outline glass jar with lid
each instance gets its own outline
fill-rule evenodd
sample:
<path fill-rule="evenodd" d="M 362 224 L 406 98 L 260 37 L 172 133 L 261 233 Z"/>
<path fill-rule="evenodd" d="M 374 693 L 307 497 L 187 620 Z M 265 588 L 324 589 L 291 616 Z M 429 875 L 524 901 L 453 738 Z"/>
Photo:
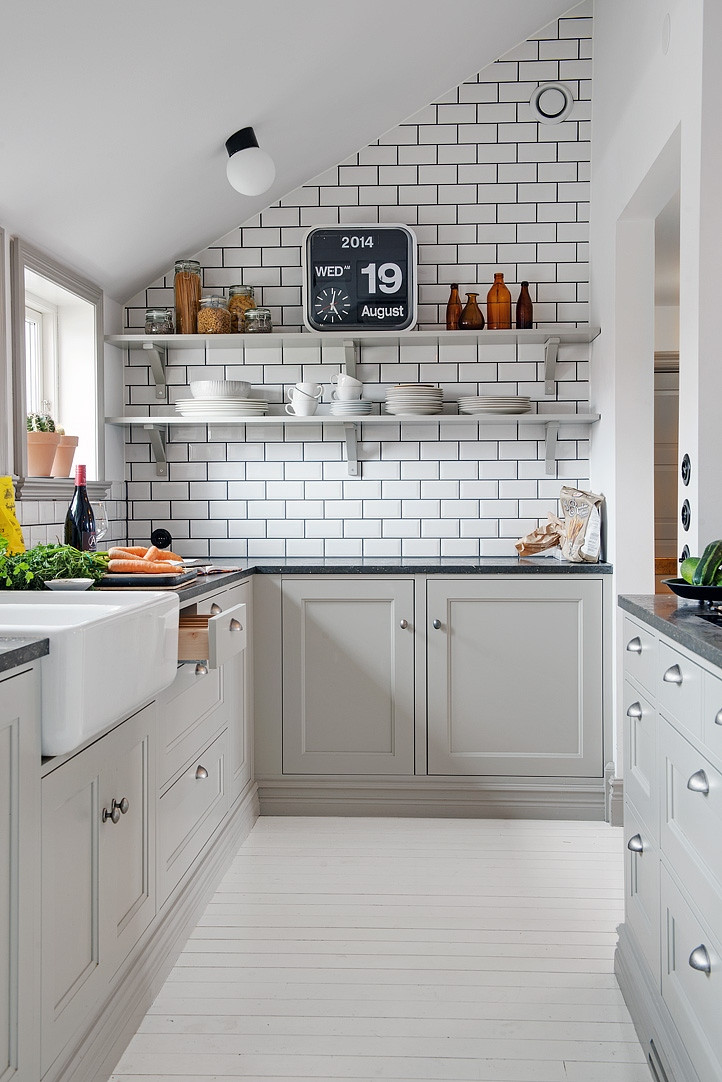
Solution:
<path fill-rule="evenodd" d="M 230 333 L 231 321 L 231 315 L 224 297 L 219 295 L 209 295 L 201 299 L 197 319 L 198 334 L 225 334 Z"/>
<path fill-rule="evenodd" d="M 173 317 L 173 312 L 172 308 L 162 307 L 146 309 L 145 318 L 145 333 L 153 335 L 174 334 Z"/>
<path fill-rule="evenodd" d="M 254 296 L 254 287 L 241 285 L 232 285 L 229 290 L 229 307 L 231 315 L 231 333 L 242 333 L 245 329 L 245 314 L 247 310 L 256 307 Z"/>
<path fill-rule="evenodd" d="M 201 291 L 201 269 L 199 261 L 187 259 L 176 260 L 174 281 L 176 320 L 176 329 L 178 334 L 190 334 L 197 333 L 197 320 Z"/>
<path fill-rule="evenodd" d="M 258 307 L 256 308 L 248 309 L 245 314 L 245 333 L 270 333 L 272 330 L 272 317 L 270 308 Z"/>

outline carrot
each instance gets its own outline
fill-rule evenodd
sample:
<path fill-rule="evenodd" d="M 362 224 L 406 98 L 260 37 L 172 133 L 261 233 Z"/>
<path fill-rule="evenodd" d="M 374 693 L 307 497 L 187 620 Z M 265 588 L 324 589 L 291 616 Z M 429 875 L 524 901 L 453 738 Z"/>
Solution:
<path fill-rule="evenodd" d="M 116 546 L 116 550 L 119 552 L 125 553 L 127 559 L 127 555 L 134 555 L 142 558 L 147 551 L 147 546 Z"/>
<path fill-rule="evenodd" d="M 164 560 L 169 561 L 182 562 L 182 558 L 169 550 L 163 550 L 159 549 L 152 545 L 147 551 L 143 558 L 146 560 L 155 561 Z"/>
<path fill-rule="evenodd" d="M 134 553 L 127 549 L 119 547 L 111 547 L 108 551 L 109 559 L 118 559 L 127 560 L 132 559 L 138 561 L 142 560 L 142 556 Z"/>
<path fill-rule="evenodd" d="M 108 566 L 109 573 L 130 574 L 164 574 L 177 575 L 182 573 L 183 569 L 181 565 L 176 565 L 166 561 L 153 562 L 144 560 L 124 559 L 110 559 Z"/>

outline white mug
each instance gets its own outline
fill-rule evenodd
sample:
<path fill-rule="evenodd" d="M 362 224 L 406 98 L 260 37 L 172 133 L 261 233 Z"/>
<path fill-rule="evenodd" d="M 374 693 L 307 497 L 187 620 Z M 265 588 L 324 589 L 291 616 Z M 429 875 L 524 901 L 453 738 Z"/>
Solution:
<path fill-rule="evenodd" d="M 357 388 L 343 384 L 338 386 L 336 390 L 332 391 L 331 398 L 334 400 L 343 401 L 360 400 L 362 392 L 362 384 Z"/>
<path fill-rule="evenodd" d="M 287 389 L 287 396 L 291 402 L 296 402 L 306 397 L 318 401 L 321 397 L 324 389 L 318 384 L 310 382 L 300 382 Z"/>
<path fill-rule="evenodd" d="M 337 389 L 341 389 L 343 387 L 357 387 L 360 395 L 363 385 L 361 381 L 345 372 L 341 372 L 331 376 L 331 383 L 337 385 Z"/>
<path fill-rule="evenodd" d="M 316 413 L 318 402 L 316 398 L 306 395 L 300 395 L 293 397 L 291 402 L 285 405 L 286 414 L 300 416 L 310 416 Z"/>

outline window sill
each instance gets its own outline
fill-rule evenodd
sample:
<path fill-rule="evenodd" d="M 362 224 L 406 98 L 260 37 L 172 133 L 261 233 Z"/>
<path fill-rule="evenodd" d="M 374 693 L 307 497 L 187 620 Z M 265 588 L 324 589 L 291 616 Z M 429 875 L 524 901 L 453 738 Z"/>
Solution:
<path fill-rule="evenodd" d="M 73 478 L 29 477 L 14 479 L 16 498 L 22 500 L 62 500 L 69 501 L 73 493 L 75 487 Z M 110 498 L 111 481 L 89 481 L 87 485 L 88 494 L 91 501 L 105 500 Z"/>

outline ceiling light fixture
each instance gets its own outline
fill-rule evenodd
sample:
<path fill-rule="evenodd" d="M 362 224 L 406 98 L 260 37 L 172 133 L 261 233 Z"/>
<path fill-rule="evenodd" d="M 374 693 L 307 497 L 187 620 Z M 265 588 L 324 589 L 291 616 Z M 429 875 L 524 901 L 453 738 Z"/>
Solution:
<path fill-rule="evenodd" d="M 225 144 L 229 157 L 227 165 L 227 178 L 232 187 L 241 194 L 248 196 L 258 196 L 270 188 L 275 178 L 275 165 L 269 154 L 259 148 L 255 133 L 252 127 L 244 127 L 232 135 Z"/>

